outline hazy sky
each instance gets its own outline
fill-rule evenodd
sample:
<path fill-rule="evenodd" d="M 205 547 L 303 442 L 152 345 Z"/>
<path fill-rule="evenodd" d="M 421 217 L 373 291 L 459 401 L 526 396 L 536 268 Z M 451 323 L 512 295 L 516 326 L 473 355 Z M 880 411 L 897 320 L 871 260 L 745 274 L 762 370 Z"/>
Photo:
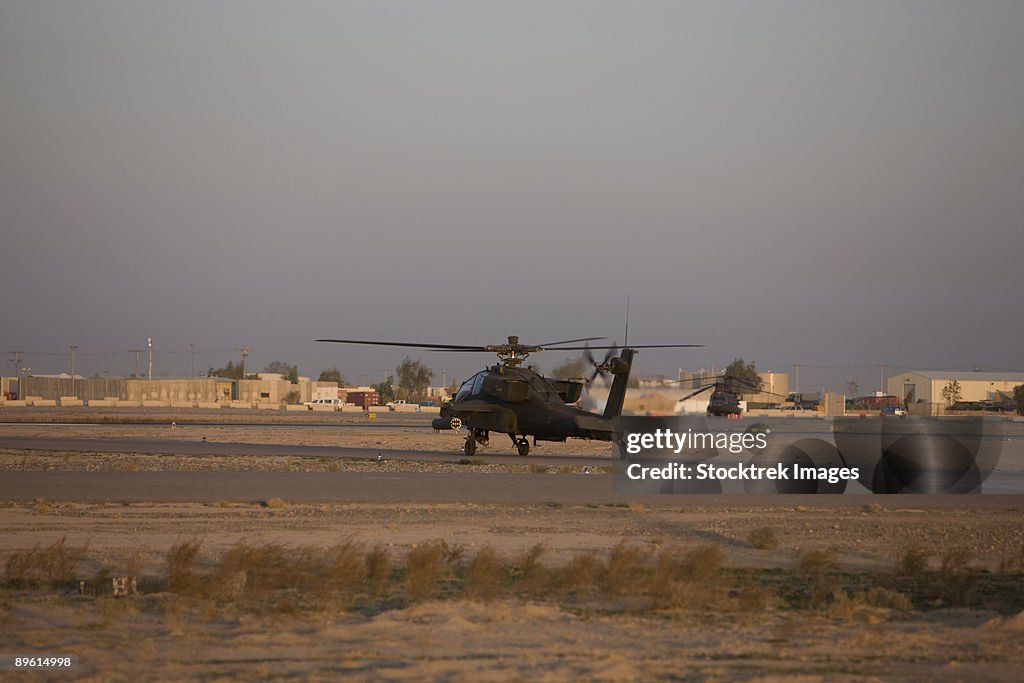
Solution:
<path fill-rule="evenodd" d="M 702 343 L 706 349 L 641 353 L 640 373 L 723 365 L 737 355 L 780 372 L 800 362 L 802 388 L 854 379 L 873 389 L 881 362 L 900 367 L 982 366 L 1023 370 L 1024 132 L 1024 3 L 975 1 L 639 2 L 401 2 L 0 0 L 0 350 L 25 349 L 34 372 L 67 371 L 69 344 L 79 345 L 81 372 L 131 372 L 135 349 L 154 337 L 157 373 L 188 374 L 193 344 L 202 369 L 238 357 L 232 348 L 251 345 L 250 368 L 282 359 L 313 375 L 334 364 L 356 380 L 374 379 L 404 358 L 405 351 L 321 346 L 312 340 L 326 336 L 469 344 L 497 343 L 513 333 L 532 343 L 598 334 L 621 340 L 627 293 L 631 296 L 630 339 L 636 343 Z M 420 356 L 450 380 L 482 366 L 485 357 Z M 538 360 L 546 370 L 565 357 L 551 354 Z"/>

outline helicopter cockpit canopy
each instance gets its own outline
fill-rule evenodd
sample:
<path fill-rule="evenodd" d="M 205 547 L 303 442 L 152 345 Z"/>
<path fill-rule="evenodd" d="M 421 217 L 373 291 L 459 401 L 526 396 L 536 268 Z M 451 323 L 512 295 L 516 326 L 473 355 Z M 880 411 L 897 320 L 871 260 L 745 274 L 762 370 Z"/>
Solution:
<path fill-rule="evenodd" d="M 484 379 L 491 373 L 487 370 L 484 370 L 466 380 L 461 386 L 457 392 L 453 400 L 455 402 L 465 400 L 471 397 L 477 397 L 482 395 Z"/>

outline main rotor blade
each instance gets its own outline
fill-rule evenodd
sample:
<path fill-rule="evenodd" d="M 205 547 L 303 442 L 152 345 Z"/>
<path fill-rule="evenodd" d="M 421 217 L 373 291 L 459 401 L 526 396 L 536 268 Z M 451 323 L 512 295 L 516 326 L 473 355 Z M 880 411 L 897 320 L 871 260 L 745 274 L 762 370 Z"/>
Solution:
<path fill-rule="evenodd" d="M 596 340 L 604 339 L 604 337 L 589 337 L 587 338 L 583 338 L 567 340 L 555 342 L 551 342 L 537 345 L 537 346 L 542 347 L 549 347 L 564 344 L 593 341 Z"/>
<path fill-rule="evenodd" d="M 638 345 L 632 344 L 626 348 L 637 349 L 664 348 L 701 348 L 705 345 L 697 344 L 678 344 L 656 345 Z M 582 350 L 586 347 L 560 347 L 553 349 L 558 351 L 567 350 Z M 589 349 L 614 349 L 619 348 L 616 346 L 590 346 Z"/>
<path fill-rule="evenodd" d="M 400 347 L 419 348 L 452 351 L 479 352 L 486 352 L 487 348 L 480 346 L 450 345 L 444 344 L 430 344 L 361 340 L 325 339 L 318 339 L 317 342 L 371 345 Z"/>
<path fill-rule="evenodd" d="M 699 388 L 695 391 L 677 401 L 682 401 L 686 400 L 715 387 L 715 384 L 708 384 Z"/>

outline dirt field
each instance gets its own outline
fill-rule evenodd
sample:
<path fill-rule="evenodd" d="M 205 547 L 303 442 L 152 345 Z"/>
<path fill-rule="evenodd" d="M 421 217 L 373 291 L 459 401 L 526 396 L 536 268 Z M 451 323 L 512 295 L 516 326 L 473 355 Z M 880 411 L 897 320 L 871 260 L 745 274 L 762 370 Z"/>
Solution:
<path fill-rule="evenodd" d="M 741 497 L 714 505 L 632 504 L 318 503 L 296 500 L 100 503 L 64 500 L 0 501 L 0 559 L 5 567 L 0 619 L 4 651 L 78 655 L 75 672 L 10 674 L 12 680 L 232 680 L 240 679 L 537 680 L 849 680 L 909 678 L 1019 680 L 1024 659 L 1024 509 L 1011 497 L 994 507 L 928 505 L 927 498 L 888 497 L 844 503 L 751 505 Z M 458 436 L 400 427 L 356 429 L 203 426 L 203 437 L 234 442 L 337 444 L 453 452 Z M 254 465 L 244 457 L 158 456 L 118 453 L 45 453 L 8 449 L 0 454 L 0 470 L 147 470 L 158 459 L 163 469 L 240 471 Z M 196 439 L 198 426 L 3 426 L 2 433 L 110 437 Z M 114 598 L 105 582 L 120 574 L 138 578 L 139 594 Z M 259 458 L 259 468 L 285 472 L 312 465 L 303 458 Z M 418 560 L 439 549 L 429 582 L 417 586 Z M 566 447 L 581 455 L 607 453 L 607 444 L 576 443 Z M 530 466 L 481 462 L 471 466 L 499 473 Z M 339 574 L 339 547 L 356 560 L 350 575 Z M 408 462 L 391 466 L 443 472 L 445 464 Z M 181 550 L 195 545 L 195 556 L 175 565 Z M 374 573 L 370 557 L 385 558 L 383 573 Z M 540 543 L 539 560 L 531 565 L 525 557 Z M 70 573 L 37 574 L 66 563 Z M 332 467 L 366 467 L 356 460 Z"/>

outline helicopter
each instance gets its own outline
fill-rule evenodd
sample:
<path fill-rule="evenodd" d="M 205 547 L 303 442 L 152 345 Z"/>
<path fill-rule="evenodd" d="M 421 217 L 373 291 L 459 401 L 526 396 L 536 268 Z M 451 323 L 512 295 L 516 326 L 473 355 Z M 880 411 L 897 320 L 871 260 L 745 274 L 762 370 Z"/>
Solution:
<path fill-rule="evenodd" d="M 598 337 L 575 339 L 536 345 L 521 344 L 518 336 L 508 336 L 505 344 L 475 346 L 319 338 L 317 342 L 405 347 L 451 352 L 484 352 L 497 354 L 499 362 L 475 374 L 464 382 L 451 400 L 441 404 L 440 417 L 433 419 L 432 426 L 439 430 L 468 430 L 463 449 L 467 457 L 474 456 L 478 446 L 487 446 L 491 431 L 508 435 L 520 456 L 528 456 L 530 449 L 529 437 L 533 437 L 533 446 L 539 441 L 565 442 L 569 438 L 611 441 L 613 436 L 613 419 L 621 414 L 633 361 L 638 349 L 657 348 L 693 348 L 701 345 L 687 344 L 616 346 L 584 346 L 572 345 L 603 339 Z M 582 350 L 594 369 L 591 380 L 598 375 L 611 375 L 612 383 L 603 413 L 593 413 L 571 405 L 581 398 L 586 378 L 559 380 L 542 376 L 534 367 L 522 365 L 529 355 L 546 349 L 559 351 Z M 604 360 L 596 362 L 590 350 L 607 350 Z"/>
<path fill-rule="evenodd" d="M 742 408 L 740 403 L 742 394 L 768 394 L 780 396 L 762 388 L 759 382 L 755 383 L 745 378 L 732 375 L 722 374 L 696 379 L 696 381 L 706 382 L 676 402 L 679 404 L 710 389 L 713 389 L 708 402 L 706 413 L 712 416 L 727 417 L 731 415 L 740 416 Z"/>

